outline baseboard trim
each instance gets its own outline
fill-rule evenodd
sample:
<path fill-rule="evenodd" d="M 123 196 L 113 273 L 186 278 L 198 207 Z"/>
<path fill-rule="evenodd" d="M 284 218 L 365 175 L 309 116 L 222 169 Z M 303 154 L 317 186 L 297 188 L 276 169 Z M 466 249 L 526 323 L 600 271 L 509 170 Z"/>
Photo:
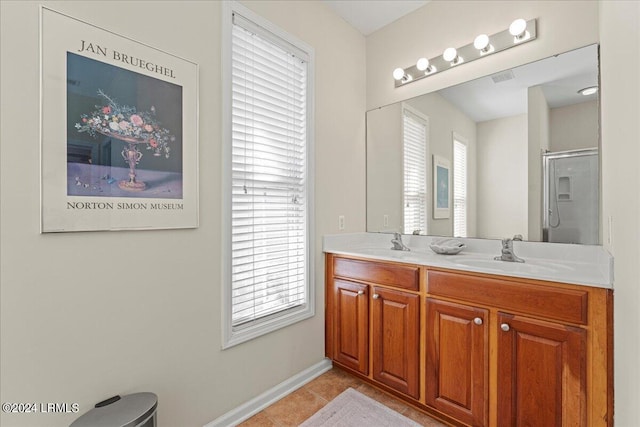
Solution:
<path fill-rule="evenodd" d="M 205 425 L 204 427 L 225 427 L 234 426 L 244 421 L 283 397 L 299 388 L 332 368 L 332 363 L 330 359 L 325 359 L 288 379 L 268 390 L 251 400 L 226 413 Z"/>

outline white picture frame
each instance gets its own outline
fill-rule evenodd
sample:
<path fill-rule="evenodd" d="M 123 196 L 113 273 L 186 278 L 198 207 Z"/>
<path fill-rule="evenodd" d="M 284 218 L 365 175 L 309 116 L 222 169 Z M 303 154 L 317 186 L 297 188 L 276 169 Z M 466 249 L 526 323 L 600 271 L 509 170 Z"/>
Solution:
<path fill-rule="evenodd" d="M 451 202 L 451 176 L 450 161 L 443 157 L 437 155 L 433 155 L 433 219 L 445 219 L 450 218 Z"/>
<path fill-rule="evenodd" d="M 198 64 L 45 7 L 40 7 L 41 99 L 41 232 L 193 228 L 198 227 Z"/>

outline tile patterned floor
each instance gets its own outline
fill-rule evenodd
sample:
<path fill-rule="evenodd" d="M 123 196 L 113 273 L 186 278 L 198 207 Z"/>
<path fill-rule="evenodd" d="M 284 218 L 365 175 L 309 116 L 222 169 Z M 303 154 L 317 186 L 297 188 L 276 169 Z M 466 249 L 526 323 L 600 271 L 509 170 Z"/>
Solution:
<path fill-rule="evenodd" d="M 446 426 L 399 400 L 376 389 L 357 378 L 339 369 L 334 368 L 278 401 L 239 425 L 239 427 L 292 427 L 297 426 L 312 415 L 345 390 L 350 387 L 398 412 L 424 426 L 431 427 L 444 427 Z"/>

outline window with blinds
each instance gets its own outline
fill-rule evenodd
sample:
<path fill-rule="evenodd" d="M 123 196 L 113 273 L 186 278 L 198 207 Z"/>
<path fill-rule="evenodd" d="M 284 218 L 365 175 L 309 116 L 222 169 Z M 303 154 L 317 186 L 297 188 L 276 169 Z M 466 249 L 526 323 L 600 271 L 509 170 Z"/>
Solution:
<path fill-rule="evenodd" d="M 426 179 L 427 173 L 427 123 L 426 119 L 404 107 L 403 112 L 403 224 L 403 234 L 427 234 L 427 183 Z"/>
<path fill-rule="evenodd" d="M 453 143 L 453 208 L 454 230 L 454 236 L 459 237 L 467 237 L 467 144 L 461 141 L 461 139 L 454 134 Z"/>
<path fill-rule="evenodd" d="M 290 317 L 301 311 L 309 313 L 309 231 L 308 107 L 309 103 L 308 82 L 309 55 L 295 45 L 235 12 L 231 27 L 231 265 L 230 313 L 232 333 L 273 321 L 277 317 Z"/>

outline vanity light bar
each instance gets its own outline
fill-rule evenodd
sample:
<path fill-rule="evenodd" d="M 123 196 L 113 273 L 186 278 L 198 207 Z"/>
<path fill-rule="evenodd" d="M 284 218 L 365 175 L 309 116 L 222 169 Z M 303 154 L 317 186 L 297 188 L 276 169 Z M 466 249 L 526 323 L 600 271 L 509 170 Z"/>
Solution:
<path fill-rule="evenodd" d="M 446 70 L 510 48 L 537 39 L 537 19 L 526 20 L 522 19 L 515 19 L 508 29 L 489 36 L 482 34 L 475 38 L 473 42 L 457 49 L 448 47 L 443 54 L 430 59 L 420 58 L 416 65 L 405 68 L 396 68 L 393 73 L 396 88 Z"/>

